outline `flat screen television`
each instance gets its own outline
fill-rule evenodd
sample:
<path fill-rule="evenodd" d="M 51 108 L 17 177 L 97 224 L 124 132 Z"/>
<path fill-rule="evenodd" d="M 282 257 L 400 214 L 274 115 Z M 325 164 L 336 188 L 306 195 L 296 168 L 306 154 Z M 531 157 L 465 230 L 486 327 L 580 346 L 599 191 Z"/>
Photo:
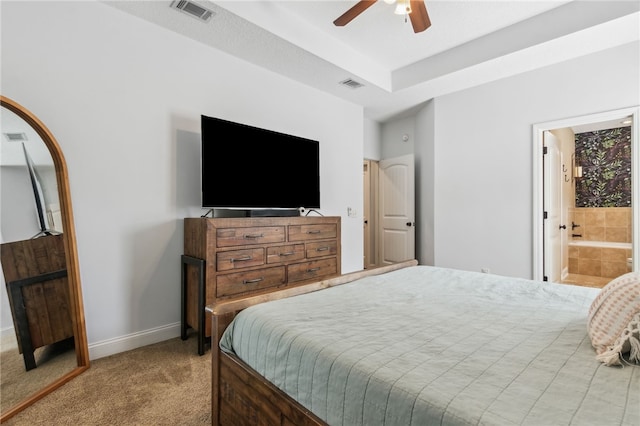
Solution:
<path fill-rule="evenodd" d="M 201 120 L 201 167 L 202 207 L 217 209 L 242 209 L 250 211 L 264 209 L 276 210 L 281 209 L 320 209 L 320 178 L 319 145 L 318 141 L 202 115 Z"/>

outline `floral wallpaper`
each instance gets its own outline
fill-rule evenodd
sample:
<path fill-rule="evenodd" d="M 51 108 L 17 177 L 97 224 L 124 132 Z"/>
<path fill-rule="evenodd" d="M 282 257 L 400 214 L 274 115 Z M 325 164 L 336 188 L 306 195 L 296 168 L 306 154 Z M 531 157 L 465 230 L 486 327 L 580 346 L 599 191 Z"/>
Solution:
<path fill-rule="evenodd" d="M 583 173 L 582 178 L 576 179 L 576 207 L 631 207 L 631 126 L 612 129 L 575 134 L 576 145 L 575 150 L 576 166 L 582 166 Z"/>

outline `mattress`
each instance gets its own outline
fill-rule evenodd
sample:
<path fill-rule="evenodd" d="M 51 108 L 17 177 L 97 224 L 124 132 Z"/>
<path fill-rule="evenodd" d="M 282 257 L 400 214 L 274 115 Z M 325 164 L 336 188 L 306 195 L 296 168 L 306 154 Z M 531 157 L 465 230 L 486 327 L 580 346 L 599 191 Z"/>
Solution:
<path fill-rule="evenodd" d="M 537 425 L 640 425 L 640 367 L 607 367 L 597 361 L 586 328 L 588 308 L 600 289 L 541 282 L 427 266 L 414 266 L 311 293 L 252 306 L 238 314 L 221 339 L 221 350 L 233 353 L 267 379 L 330 425 Z"/>

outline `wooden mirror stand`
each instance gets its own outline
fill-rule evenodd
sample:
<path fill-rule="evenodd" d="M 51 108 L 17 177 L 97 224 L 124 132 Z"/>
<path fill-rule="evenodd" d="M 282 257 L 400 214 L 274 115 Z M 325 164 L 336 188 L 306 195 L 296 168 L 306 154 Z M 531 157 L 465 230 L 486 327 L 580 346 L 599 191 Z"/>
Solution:
<path fill-rule="evenodd" d="M 4 422 L 25 408 L 47 395 L 84 371 L 89 368 L 89 356 L 82 297 L 80 275 L 72 207 L 66 162 L 60 147 L 52 134 L 38 118 L 25 108 L 16 102 L 4 96 L 0 96 L 1 107 L 12 112 L 21 118 L 39 135 L 51 154 L 55 169 L 55 178 L 57 183 L 60 212 L 60 218 L 63 231 L 56 239 L 62 240 L 55 252 L 65 255 L 56 267 L 62 274 L 66 268 L 66 277 L 62 278 L 67 285 L 60 289 L 54 297 L 68 298 L 68 302 L 62 301 L 63 309 L 68 312 L 70 318 L 63 337 L 69 336 L 75 348 L 76 362 L 76 367 L 62 373 L 59 377 L 48 383 L 42 383 L 42 387 L 24 399 L 0 413 L 0 423 Z M 30 363 L 31 353 L 25 356 L 25 365 Z M 51 293 L 43 296 L 51 301 Z M 14 324 L 18 335 L 18 324 Z M 36 344 L 32 349 L 28 343 L 29 350 L 35 349 Z M 35 364 L 31 364 L 31 368 L 36 368 Z M 61 277 L 53 277 L 55 281 Z"/>

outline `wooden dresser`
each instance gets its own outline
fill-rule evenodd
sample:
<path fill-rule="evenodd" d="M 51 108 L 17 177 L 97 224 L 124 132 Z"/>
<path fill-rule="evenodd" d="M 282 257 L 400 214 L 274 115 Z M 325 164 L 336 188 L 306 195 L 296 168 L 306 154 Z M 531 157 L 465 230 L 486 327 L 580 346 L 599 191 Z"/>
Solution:
<path fill-rule="evenodd" d="M 26 372 L 37 367 L 34 352 L 38 348 L 66 340 L 74 336 L 63 236 L 60 234 L 43 236 L 38 238 L 1 244 L 0 254 L 19 351 L 23 355 Z"/>
<path fill-rule="evenodd" d="M 262 218 L 186 218 L 184 222 L 184 253 L 182 257 L 182 305 L 181 336 L 186 340 L 188 327 L 198 332 L 198 353 L 203 355 L 205 339 L 211 337 L 211 323 L 205 316 L 205 306 L 221 301 L 251 295 L 268 293 L 281 288 L 304 284 L 340 275 L 341 271 L 341 226 L 340 217 L 266 217 Z"/>

